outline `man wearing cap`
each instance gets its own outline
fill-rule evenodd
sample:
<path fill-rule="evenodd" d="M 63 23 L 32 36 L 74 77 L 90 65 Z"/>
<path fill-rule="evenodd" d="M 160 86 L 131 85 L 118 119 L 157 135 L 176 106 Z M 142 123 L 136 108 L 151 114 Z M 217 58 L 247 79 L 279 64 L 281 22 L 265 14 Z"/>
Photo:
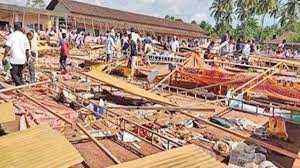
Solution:
<path fill-rule="evenodd" d="M 11 34 L 9 35 L 5 45 L 5 50 L 2 62 L 4 64 L 10 63 L 11 65 L 11 74 L 13 82 L 14 82 L 17 86 L 25 84 L 23 82 L 23 68 L 29 57 L 29 51 L 30 47 L 29 42 L 27 38 L 23 32 L 21 31 L 21 27 L 22 27 L 20 22 L 16 22 L 14 26 L 15 31 Z M 8 54 L 9 53 L 11 54 L 7 60 Z"/>

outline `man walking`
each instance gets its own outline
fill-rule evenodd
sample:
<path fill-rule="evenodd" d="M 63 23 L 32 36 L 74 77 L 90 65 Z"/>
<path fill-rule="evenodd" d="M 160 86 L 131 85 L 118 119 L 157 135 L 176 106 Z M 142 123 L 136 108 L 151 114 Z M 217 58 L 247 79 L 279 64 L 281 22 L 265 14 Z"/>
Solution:
<path fill-rule="evenodd" d="M 67 71 L 67 65 L 66 61 L 67 63 L 67 58 L 69 54 L 70 45 L 69 44 L 68 40 L 66 38 L 66 34 L 64 33 L 62 33 L 62 38 L 60 46 L 61 46 L 60 53 L 60 66 L 63 73 L 66 73 Z"/>
<path fill-rule="evenodd" d="M 113 54 L 113 50 L 115 46 L 114 41 L 110 34 L 108 33 L 110 32 L 107 32 L 105 41 L 104 42 L 106 53 L 107 58 L 106 59 L 106 63 L 111 63 L 112 61 Z"/>
<path fill-rule="evenodd" d="M 30 83 L 34 83 L 36 82 L 35 73 L 35 65 L 34 65 L 36 61 L 37 54 L 37 50 L 35 50 L 35 48 L 33 46 L 35 42 L 34 41 L 34 31 L 31 31 L 27 33 L 27 36 L 30 46 L 29 59 L 28 57 L 27 64 L 28 68 L 30 77 Z"/>
<path fill-rule="evenodd" d="M 29 56 L 29 52 L 30 46 L 27 38 L 23 32 L 21 31 L 21 27 L 22 27 L 20 22 L 16 22 L 14 26 L 15 31 L 11 34 L 9 35 L 5 45 L 5 49 L 4 56 L 2 60 L 3 64 L 11 63 L 11 74 L 13 82 L 14 82 L 17 86 L 25 84 L 23 82 L 23 70 L 25 63 L 26 63 Z M 8 59 L 7 60 L 8 54 L 10 51 L 10 55 Z"/>

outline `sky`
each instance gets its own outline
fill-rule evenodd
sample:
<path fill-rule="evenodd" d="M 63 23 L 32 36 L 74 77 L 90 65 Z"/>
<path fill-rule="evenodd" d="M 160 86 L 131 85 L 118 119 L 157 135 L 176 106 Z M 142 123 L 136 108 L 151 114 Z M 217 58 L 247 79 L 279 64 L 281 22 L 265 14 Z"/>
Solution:
<path fill-rule="evenodd" d="M 77 0 L 79 1 L 99 5 L 116 9 L 122 10 L 154 16 L 159 17 L 163 17 L 168 14 L 174 16 L 179 17 L 183 19 L 188 22 L 190 22 L 193 20 L 199 21 L 205 20 L 211 22 L 209 23 L 214 23 L 214 19 L 210 17 L 209 7 L 211 6 L 212 0 Z M 0 0 L 0 3 L 8 3 L 12 4 L 25 5 L 27 0 Z M 46 4 L 50 2 L 50 0 L 45 0 Z"/>
<path fill-rule="evenodd" d="M 167 14 L 173 16 L 181 18 L 186 22 L 191 22 L 193 19 L 199 23 L 204 20 L 210 22 L 208 23 L 215 24 L 214 19 L 210 15 L 209 7 L 210 7 L 213 0 L 77 0 L 79 1 L 107 7 L 126 11 L 159 17 L 165 17 Z M 0 3 L 8 3 L 12 4 L 25 5 L 27 0 L 0 0 Z M 266 24 L 268 25 L 273 23 L 270 19 L 266 19 Z M 51 0 L 45 0 L 45 3 L 48 4 Z"/>

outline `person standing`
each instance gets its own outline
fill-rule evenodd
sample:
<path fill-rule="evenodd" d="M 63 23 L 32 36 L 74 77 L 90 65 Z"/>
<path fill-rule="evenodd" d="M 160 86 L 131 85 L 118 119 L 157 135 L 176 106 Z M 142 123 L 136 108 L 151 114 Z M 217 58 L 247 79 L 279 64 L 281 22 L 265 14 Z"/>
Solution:
<path fill-rule="evenodd" d="M 129 65 L 131 69 L 131 73 L 130 77 L 133 78 L 134 76 L 135 70 L 137 67 L 137 60 L 138 50 L 137 46 L 138 47 L 136 42 L 133 38 L 131 33 L 129 36 L 130 42 L 129 40 L 130 55 L 128 63 L 129 61 Z"/>
<path fill-rule="evenodd" d="M 284 53 L 285 46 L 286 44 L 286 40 L 283 40 L 282 43 L 281 43 L 277 46 L 276 51 L 277 56 L 282 57 L 282 56 Z"/>
<path fill-rule="evenodd" d="M 209 45 L 205 51 L 204 55 L 204 59 L 213 59 L 213 57 L 211 53 L 212 50 L 215 46 L 215 41 L 213 41 L 215 40 L 211 41 Z"/>
<path fill-rule="evenodd" d="M 105 38 L 104 42 L 106 53 L 106 57 L 107 55 L 106 59 L 106 63 L 111 63 L 112 61 L 113 54 L 113 50 L 115 46 L 114 41 L 110 34 L 109 33 L 108 31 L 106 34 L 106 40 Z"/>
<path fill-rule="evenodd" d="M 227 32 L 222 36 L 221 40 L 221 44 L 227 41 L 229 41 L 229 36 L 230 38 L 229 33 L 229 31 L 225 31 Z"/>
<path fill-rule="evenodd" d="M 244 46 L 242 51 L 241 62 L 243 64 L 248 64 L 250 54 L 251 48 L 251 42 L 249 39 L 246 44 Z"/>
<path fill-rule="evenodd" d="M 34 83 L 36 82 L 35 73 L 35 68 L 34 63 L 35 65 L 37 55 L 36 54 L 35 48 L 33 47 L 34 43 L 34 31 L 31 31 L 27 33 L 27 37 L 30 45 L 30 49 L 29 56 L 27 63 L 28 68 L 29 72 L 30 79 L 30 83 Z"/>
<path fill-rule="evenodd" d="M 152 39 L 149 34 L 146 35 L 148 36 L 144 38 L 144 54 L 145 54 L 144 58 L 144 62 L 145 62 L 149 65 L 151 65 L 149 57 L 154 53 L 154 49 L 152 45 L 153 45 Z"/>
<path fill-rule="evenodd" d="M 70 45 L 69 44 L 68 40 L 66 38 L 66 34 L 64 33 L 62 33 L 62 39 L 60 43 L 60 68 L 65 74 L 67 71 L 67 58 L 69 54 Z"/>
<path fill-rule="evenodd" d="M 177 38 L 176 35 L 171 43 L 171 52 L 174 53 L 178 52 L 179 50 L 179 41 L 178 43 Z"/>
<path fill-rule="evenodd" d="M 124 55 L 127 55 L 127 51 L 129 47 L 129 42 L 128 33 L 126 32 L 122 37 L 121 42 L 122 40 L 121 44 L 122 42 L 122 48 L 121 46 L 122 49 L 121 50 Z"/>
<path fill-rule="evenodd" d="M 14 24 L 15 31 L 9 35 L 5 45 L 5 50 L 2 62 L 4 64 L 10 63 L 11 65 L 11 74 L 13 82 L 18 86 L 24 84 L 23 79 L 23 70 L 25 63 L 26 63 L 29 56 L 29 52 L 30 46 L 27 38 L 23 32 L 21 31 L 21 27 L 22 27 L 20 22 L 18 22 Z M 9 51 L 10 53 L 9 59 L 7 59 L 8 55 Z"/>

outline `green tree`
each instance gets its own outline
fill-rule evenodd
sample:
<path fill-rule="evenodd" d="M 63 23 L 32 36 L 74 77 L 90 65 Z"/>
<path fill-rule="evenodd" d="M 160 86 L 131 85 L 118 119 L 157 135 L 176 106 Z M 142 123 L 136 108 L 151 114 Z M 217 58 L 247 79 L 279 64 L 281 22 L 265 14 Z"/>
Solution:
<path fill-rule="evenodd" d="M 230 25 L 231 25 L 233 18 L 233 10 L 234 6 L 233 4 L 233 0 L 214 0 L 211 7 L 210 6 L 211 15 L 216 21 L 216 29 L 218 30 L 223 27 L 227 27 Z"/>
<path fill-rule="evenodd" d="M 245 39 L 246 35 L 247 24 L 252 17 L 256 14 L 257 10 L 258 0 L 237 0 L 235 4 L 236 5 L 236 9 L 237 17 L 240 22 L 240 26 L 241 30 Z"/>
<path fill-rule="evenodd" d="M 193 21 L 192 19 L 191 24 L 197 24 L 197 23 L 194 19 Z"/>
<path fill-rule="evenodd" d="M 300 1 L 298 0 L 289 0 L 284 4 L 283 9 L 283 11 L 281 16 L 280 21 L 281 26 L 286 26 L 287 24 L 291 24 L 293 22 L 297 21 L 299 19 L 300 5 Z"/>
<path fill-rule="evenodd" d="M 199 25 L 199 27 L 205 31 L 210 35 L 212 35 L 214 32 L 213 26 L 207 22 L 205 21 L 201 21 Z"/>
<path fill-rule="evenodd" d="M 261 30 L 261 28 L 257 20 L 258 19 L 252 18 L 248 18 L 245 22 L 244 20 L 244 25 L 248 25 L 245 27 L 242 25 L 238 25 L 234 32 L 236 38 L 238 38 L 246 40 L 251 40 L 258 39 L 259 37 L 259 33 Z"/>
<path fill-rule="evenodd" d="M 265 18 L 267 14 L 271 14 L 273 12 L 277 10 L 275 9 L 279 6 L 277 4 L 279 3 L 278 0 L 259 0 L 258 2 L 258 6 L 257 11 L 256 11 L 258 15 L 262 15 L 261 25 L 263 29 L 264 28 L 264 24 Z M 262 32 L 259 33 L 261 33 L 260 36 L 260 41 L 262 38 Z"/>
<path fill-rule="evenodd" d="M 277 0 L 276 7 L 275 5 L 274 9 L 269 12 L 271 18 L 275 19 L 274 20 L 273 24 L 275 24 L 275 20 L 280 17 L 281 11 L 282 11 L 282 7 L 280 1 L 281 0 Z"/>
<path fill-rule="evenodd" d="M 43 1 L 45 0 L 30 0 L 32 1 L 28 0 L 27 2 L 27 6 L 28 5 L 31 7 L 40 9 L 44 9 L 46 6 L 45 2 Z"/>
<path fill-rule="evenodd" d="M 176 18 L 175 21 L 182 22 L 184 22 L 183 19 L 179 18 Z"/>

